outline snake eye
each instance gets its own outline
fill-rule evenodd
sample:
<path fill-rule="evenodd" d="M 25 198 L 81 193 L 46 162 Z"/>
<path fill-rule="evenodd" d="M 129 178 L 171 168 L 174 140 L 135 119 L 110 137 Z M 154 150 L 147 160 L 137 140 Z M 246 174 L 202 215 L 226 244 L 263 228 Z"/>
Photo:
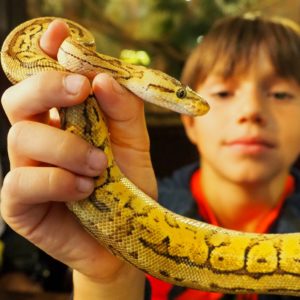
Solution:
<path fill-rule="evenodd" d="M 186 97 L 187 93 L 185 88 L 179 88 L 176 93 L 176 96 L 180 99 L 182 99 Z"/>

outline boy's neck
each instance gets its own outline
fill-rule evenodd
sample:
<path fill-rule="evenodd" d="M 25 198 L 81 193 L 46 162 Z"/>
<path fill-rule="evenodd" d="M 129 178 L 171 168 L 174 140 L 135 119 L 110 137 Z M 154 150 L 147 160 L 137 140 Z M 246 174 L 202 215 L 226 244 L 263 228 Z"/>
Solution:
<path fill-rule="evenodd" d="M 268 182 L 260 182 L 248 184 L 234 183 L 215 173 L 203 170 L 201 172 L 201 184 L 205 197 L 220 225 L 226 228 L 250 232 L 254 232 L 260 222 L 265 219 L 270 210 L 276 206 L 282 195 L 284 188 L 286 179 L 288 174 L 283 174 Z"/>

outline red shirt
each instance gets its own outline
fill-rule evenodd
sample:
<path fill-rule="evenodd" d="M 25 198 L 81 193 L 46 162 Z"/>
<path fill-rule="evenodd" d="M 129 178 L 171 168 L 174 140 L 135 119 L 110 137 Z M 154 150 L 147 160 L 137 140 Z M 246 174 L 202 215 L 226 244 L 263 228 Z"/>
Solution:
<path fill-rule="evenodd" d="M 190 186 L 192 194 L 197 204 L 198 212 L 206 222 L 215 225 L 220 226 L 219 222 L 210 207 L 205 197 L 201 188 L 200 181 L 201 172 L 198 170 L 191 176 Z M 255 230 L 256 233 L 267 233 L 279 214 L 287 196 L 293 192 L 295 184 L 293 176 L 288 176 L 284 190 L 276 206 L 271 209 L 263 221 L 258 224 Z M 169 300 L 168 296 L 174 286 L 172 285 L 148 275 L 147 277 L 150 283 L 152 292 L 152 300 Z M 222 298 L 223 294 L 217 293 L 206 292 L 187 288 L 173 300 L 218 300 Z M 256 300 L 259 298 L 254 294 L 249 295 L 236 295 L 236 300 Z"/>

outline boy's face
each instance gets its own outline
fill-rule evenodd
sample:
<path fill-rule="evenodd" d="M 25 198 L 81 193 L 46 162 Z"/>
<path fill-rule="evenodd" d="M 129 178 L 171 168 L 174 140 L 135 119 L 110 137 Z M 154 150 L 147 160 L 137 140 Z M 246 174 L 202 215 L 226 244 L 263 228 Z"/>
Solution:
<path fill-rule="evenodd" d="M 187 133 L 191 141 L 197 146 L 201 156 L 201 165 L 204 170 L 209 170 L 222 177 L 238 183 L 254 183 L 268 181 L 275 177 L 285 175 L 297 157 L 300 152 L 300 87 L 295 81 L 278 77 L 268 57 L 264 51 L 260 51 L 258 56 L 254 57 L 252 66 L 245 72 L 236 74 L 226 80 L 215 72 L 211 72 L 205 81 L 198 86 L 197 91 L 209 102 L 211 109 L 207 114 L 198 118 L 182 117 Z"/>

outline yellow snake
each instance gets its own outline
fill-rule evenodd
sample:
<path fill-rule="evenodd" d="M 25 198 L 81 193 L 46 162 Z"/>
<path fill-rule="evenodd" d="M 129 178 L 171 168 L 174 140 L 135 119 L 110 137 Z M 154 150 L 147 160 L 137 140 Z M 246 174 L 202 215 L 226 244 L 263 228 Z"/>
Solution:
<path fill-rule="evenodd" d="M 96 100 L 91 96 L 83 104 L 62 110 L 63 128 L 75 133 L 104 151 L 108 158 L 108 167 L 104 175 L 96 179 L 94 193 L 87 199 L 69 204 L 69 208 L 92 235 L 115 254 L 142 270 L 167 282 L 197 289 L 227 293 L 260 293 L 300 295 L 300 234 L 251 234 L 227 230 L 180 216 L 168 211 L 141 191 L 123 175 L 114 160 L 110 146 L 109 137 L 102 113 L 99 109 Z M 201 97 L 178 81 L 162 72 L 128 64 L 115 58 L 103 55 L 95 52 L 93 38 L 88 31 L 76 23 L 65 20 L 71 29 L 71 38 L 66 39 L 59 50 L 58 59 L 60 64 L 43 53 L 39 47 L 39 38 L 54 18 L 44 17 L 28 21 L 20 25 L 9 34 L 3 45 L 1 52 L 1 62 L 4 70 L 10 80 L 15 83 L 33 74 L 46 70 L 57 70 L 78 72 L 89 76 L 99 72 L 108 72 L 122 85 L 143 99 L 179 112 L 194 115 L 200 115 L 208 112 L 208 105 Z"/>

